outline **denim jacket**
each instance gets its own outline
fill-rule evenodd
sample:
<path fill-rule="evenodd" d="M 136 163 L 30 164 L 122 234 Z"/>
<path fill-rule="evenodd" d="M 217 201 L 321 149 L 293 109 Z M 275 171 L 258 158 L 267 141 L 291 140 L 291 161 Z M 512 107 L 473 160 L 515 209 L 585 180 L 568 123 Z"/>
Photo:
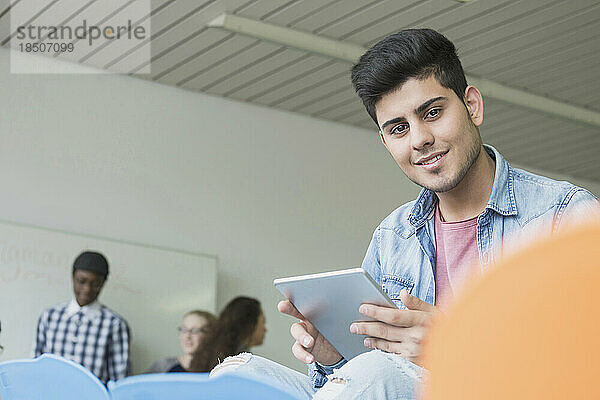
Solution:
<path fill-rule="evenodd" d="M 495 175 L 492 189 L 488 203 L 477 221 L 477 243 L 481 270 L 485 271 L 503 251 L 503 240 L 516 232 L 543 230 L 553 232 L 559 229 L 569 212 L 585 213 L 598 205 L 596 197 L 588 191 L 567 182 L 560 182 L 512 167 L 495 148 L 486 145 L 485 149 L 495 161 Z M 399 298 L 400 291 L 405 288 L 411 294 L 430 304 L 435 304 L 435 281 L 434 277 L 436 255 L 433 217 L 438 198 L 431 190 L 423 189 L 416 200 L 407 203 L 398 208 L 382 221 L 375 231 L 362 265 L 400 309 L 405 309 Z M 309 374 L 315 387 L 320 387 L 327 381 L 326 376 L 344 364 L 344 360 L 333 366 L 324 366 L 314 363 L 309 366 Z"/>

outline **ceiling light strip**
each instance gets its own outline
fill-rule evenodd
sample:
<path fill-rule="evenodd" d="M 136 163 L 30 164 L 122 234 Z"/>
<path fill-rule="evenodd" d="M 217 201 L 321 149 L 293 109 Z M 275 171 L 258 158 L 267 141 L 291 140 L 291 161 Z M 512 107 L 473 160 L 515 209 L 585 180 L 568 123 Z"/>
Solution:
<path fill-rule="evenodd" d="M 271 42 L 350 63 L 355 63 L 366 50 L 361 46 L 320 36 L 264 22 L 229 14 L 223 14 L 208 23 L 209 27 L 219 28 Z M 600 126 L 600 113 L 588 109 L 527 92 L 528 91 L 512 88 L 486 79 L 467 76 L 467 80 L 470 84 L 479 88 L 486 96 L 513 104 L 574 121 L 581 122 L 598 127 Z"/>

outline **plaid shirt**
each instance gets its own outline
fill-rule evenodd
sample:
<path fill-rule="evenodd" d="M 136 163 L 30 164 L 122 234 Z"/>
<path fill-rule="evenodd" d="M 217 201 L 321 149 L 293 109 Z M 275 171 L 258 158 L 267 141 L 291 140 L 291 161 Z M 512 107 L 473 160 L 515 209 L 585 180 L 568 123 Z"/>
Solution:
<path fill-rule="evenodd" d="M 87 368 L 105 384 L 110 380 L 117 380 L 125 377 L 129 371 L 129 329 L 126 321 L 121 317 L 106 307 L 97 302 L 80 308 L 75 299 L 44 311 L 38 320 L 37 333 L 34 345 L 34 358 L 44 353 L 51 353 L 64 357 L 80 364 Z"/>

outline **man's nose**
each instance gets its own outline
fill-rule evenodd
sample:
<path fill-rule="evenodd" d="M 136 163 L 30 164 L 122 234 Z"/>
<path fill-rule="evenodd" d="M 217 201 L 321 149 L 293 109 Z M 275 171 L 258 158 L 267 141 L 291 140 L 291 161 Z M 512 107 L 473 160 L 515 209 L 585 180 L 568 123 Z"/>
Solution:
<path fill-rule="evenodd" d="M 414 150 L 421 150 L 426 147 L 433 145 L 435 138 L 432 133 L 426 125 L 422 124 L 411 124 L 410 133 L 410 141 L 411 145 Z"/>

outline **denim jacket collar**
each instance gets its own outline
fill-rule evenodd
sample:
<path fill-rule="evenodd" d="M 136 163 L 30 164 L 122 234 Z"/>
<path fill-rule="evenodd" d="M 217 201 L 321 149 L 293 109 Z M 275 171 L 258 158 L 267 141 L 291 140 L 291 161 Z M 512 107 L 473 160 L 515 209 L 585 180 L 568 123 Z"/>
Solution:
<path fill-rule="evenodd" d="M 513 187 L 513 174 L 512 169 L 509 164 L 495 148 L 488 145 L 483 146 L 488 153 L 495 161 L 495 175 L 492 190 L 487 204 L 485 209 L 490 209 L 504 216 L 513 215 L 517 215 L 517 209 Z M 409 221 L 413 227 L 417 229 L 424 225 L 427 219 L 432 215 L 438 200 L 437 197 L 433 191 L 423 188 L 417 198 L 409 216 Z"/>

